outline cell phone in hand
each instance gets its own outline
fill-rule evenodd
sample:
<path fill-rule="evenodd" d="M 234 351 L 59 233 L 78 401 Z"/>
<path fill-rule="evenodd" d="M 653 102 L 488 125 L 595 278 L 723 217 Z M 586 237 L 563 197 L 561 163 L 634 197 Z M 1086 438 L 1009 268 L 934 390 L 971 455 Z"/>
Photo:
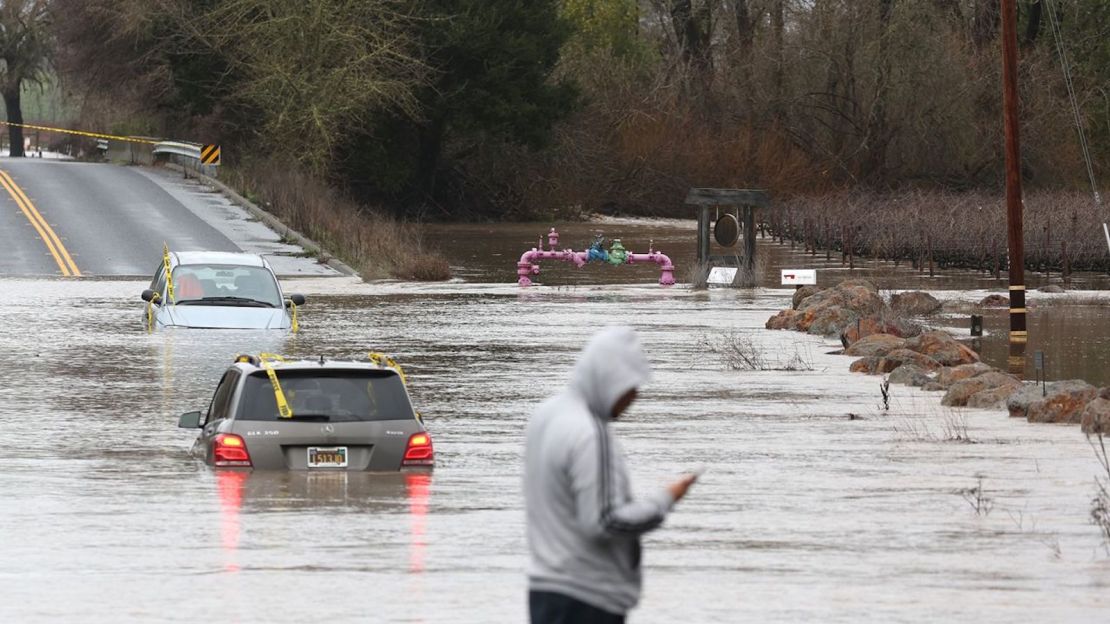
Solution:
<path fill-rule="evenodd" d="M 704 465 L 700 465 L 695 467 L 688 473 L 699 478 L 703 475 L 707 468 L 708 467 Z"/>

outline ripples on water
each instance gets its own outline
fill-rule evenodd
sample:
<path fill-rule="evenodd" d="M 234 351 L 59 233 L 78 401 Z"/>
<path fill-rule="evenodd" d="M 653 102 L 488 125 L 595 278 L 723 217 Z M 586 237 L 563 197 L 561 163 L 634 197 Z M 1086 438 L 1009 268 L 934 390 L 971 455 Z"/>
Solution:
<path fill-rule="evenodd" d="M 848 359 L 823 354 L 835 345 L 795 333 L 752 333 L 769 352 L 803 352 L 816 370 L 793 372 L 730 372 L 699 346 L 699 337 L 730 329 L 755 332 L 786 300 L 786 291 L 694 293 L 656 288 L 648 271 L 645 286 L 518 290 L 513 285 L 361 285 L 346 281 L 305 281 L 296 289 L 311 296 L 300 335 L 191 331 L 146 335 L 141 324 L 140 281 L 1 280 L 0 341 L 3 399 L 0 405 L 0 576 L 2 621 L 314 621 L 523 622 L 525 552 L 520 476 L 522 428 L 530 408 L 561 385 L 580 346 L 598 325 L 619 321 L 639 328 L 657 375 L 619 429 L 639 488 L 652 487 L 696 465 L 708 465 L 707 473 L 662 529 L 647 540 L 645 602 L 632 621 L 1094 621 L 1106 615 L 1110 561 L 1087 517 L 1097 463 L 1075 427 L 1029 425 L 998 412 L 969 410 L 963 416 L 975 445 L 939 441 L 947 414 L 936 395 L 894 386 L 891 412 L 879 412 L 878 378 L 846 374 Z M 175 428 L 178 413 L 206 406 L 217 379 L 236 352 L 270 350 L 292 355 L 361 358 L 372 348 L 399 355 L 436 443 L 438 466 L 433 475 L 328 475 L 213 472 L 186 457 L 194 434 Z M 979 480 L 995 505 L 990 515 L 977 516 L 959 493 Z"/>

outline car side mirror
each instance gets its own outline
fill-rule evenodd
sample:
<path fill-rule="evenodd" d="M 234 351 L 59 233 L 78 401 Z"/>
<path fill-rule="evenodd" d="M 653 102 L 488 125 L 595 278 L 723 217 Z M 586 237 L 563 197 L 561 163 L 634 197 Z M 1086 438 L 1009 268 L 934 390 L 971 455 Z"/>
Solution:
<path fill-rule="evenodd" d="M 159 294 L 149 289 L 145 289 L 141 295 L 142 300 L 153 303 L 159 303 L 161 298 Z"/>
<path fill-rule="evenodd" d="M 201 427 L 201 422 L 202 413 L 199 411 L 192 411 L 182 414 L 179 419 L 178 426 L 180 428 L 196 429 Z"/>
<path fill-rule="evenodd" d="M 287 297 L 289 301 L 298 306 L 301 306 L 305 304 L 306 300 L 305 296 L 300 294 L 291 294 Z"/>

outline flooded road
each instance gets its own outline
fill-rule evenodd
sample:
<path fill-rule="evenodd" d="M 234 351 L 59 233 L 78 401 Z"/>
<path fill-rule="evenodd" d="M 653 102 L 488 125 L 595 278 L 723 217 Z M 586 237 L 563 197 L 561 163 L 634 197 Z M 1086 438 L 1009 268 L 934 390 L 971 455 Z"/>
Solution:
<path fill-rule="evenodd" d="M 147 335 L 141 327 L 140 281 L 0 280 L 0 373 L 3 379 L 0 407 L 0 621 L 137 621 L 524 622 L 526 550 L 520 485 L 523 424 L 532 406 L 561 386 L 581 345 L 597 326 L 620 321 L 638 328 L 657 372 L 619 429 L 637 488 L 653 487 L 696 465 L 709 469 L 662 529 L 645 540 L 645 598 L 632 622 L 1102 621 L 1110 605 L 1110 557 L 1087 518 L 1098 464 L 1076 427 L 1027 424 L 995 411 L 948 412 L 936 396 L 896 385 L 888 412 L 881 409 L 877 378 L 847 373 L 849 358 L 825 354 L 838 345 L 811 336 L 761 330 L 769 315 L 788 305 L 789 290 L 691 292 L 654 286 L 655 273 L 644 268 L 644 285 L 517 289 L 510 273 L 504 283 L 362 284 L 344 278 L 296 280 L 286 288 L 308 294 L 299 335 L 189 330 Z M 435 474 L 355 476 L 214 472 L 186 456 L 194 434 L 174 427 L 180 412 L 205 408 L 218 377 L 236 352 L 362 358 L 370 349 L 390 352 L 404 364 L 438 453 Z M 772 362 L 797 355 L 809 370 L 733 372 L 703 342 L 731 332 L 748 335 Z M 963 425 L 973 443 L 946 441 L 945 429 Z M 978 514 L 967 497 L 978 486 L 982 505 Z"/>

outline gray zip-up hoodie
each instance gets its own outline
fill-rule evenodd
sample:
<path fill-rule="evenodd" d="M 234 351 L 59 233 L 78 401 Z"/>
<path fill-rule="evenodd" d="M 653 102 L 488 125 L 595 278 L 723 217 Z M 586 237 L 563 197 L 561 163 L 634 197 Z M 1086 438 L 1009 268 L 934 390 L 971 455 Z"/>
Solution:
<path fill-rule="evenodd" d="M 633 500 L 623 453 L 609 429 L 613 405 L 628 391 L 644 384 L 650 377 L 650 367 L 632 328 L 612 327 L 595 334 L 580 356 L 567 389 L 543 403 L 530 418 L 526 433 L 525 491 L 530 554 L 529 589 L 561 593 L 613 613 L 624 614 L 638 603 L 641 587 L 639 535 L 658 527 L 675 501 L 666 489 L 643 498 Z"/>

